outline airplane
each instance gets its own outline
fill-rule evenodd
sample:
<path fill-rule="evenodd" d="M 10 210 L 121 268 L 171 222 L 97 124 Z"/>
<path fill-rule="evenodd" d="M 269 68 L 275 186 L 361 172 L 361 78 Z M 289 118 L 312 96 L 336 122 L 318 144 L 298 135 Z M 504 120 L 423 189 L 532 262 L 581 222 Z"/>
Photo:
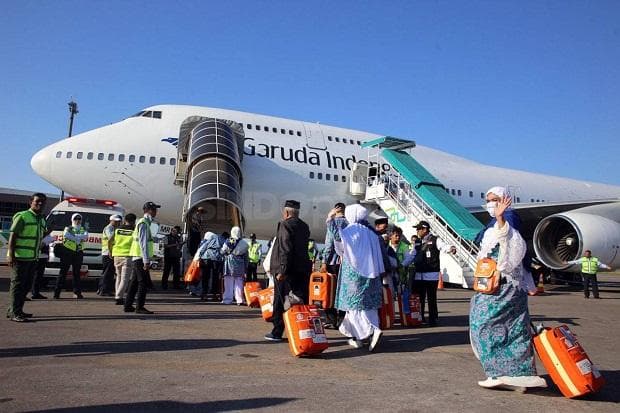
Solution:
<path fill-rule="evenodd" d="M 229 165 L 217 177 L 235 180 L 230 186 L 220 185 L 218 191 L 226 188 L 224 199 L 207 205 L 210 215 L 226 216 L 228 222 L 244 223 L 244 229 L 263 239 L 272 239 L 285 199 L 301 200 L 301 217 L 309 224 L 313 238 L 320 240 L 325 231 L 325 216 L 336 202 L 353 203 L 360 199 L 350 193 L 351 170 L 359 163 L 368 163 L 368 150 L 361 147 L 362 143 L 385 135 L 313 123 L 224 109 L 183 105 L 157 105 L 146 108 L 123 120 L 60 140 L 38 151 L 31 159 L 32 169 L 46 181 L 68 193 L 85 197 L 115 199 L 129 211 L 139 212 L 143 203 L 149 200 L 162 204 L 157 220 L 172 225 L 180 224 L 189 213 L 186 199 L 193 189 L 181 184 L 187 176 L 187 128 L 204 119 L 218 119 L 234 122 L 243 147 L 238 166 Z M 524 222 L 523 235 L 532 239 L 535 251 L 543 263 L 552 269 L 569 269 L 563 262 L 577 258 L 588 247 L 603 261 L 614 267 L 620 260 L 620 187 L 486 165 L 417 144 L 409 153 L 443 184 L 447 192 L 484 222 L 490 218 L 482 207 L 487 189 L 497 185 L 508 187 L 512 193 L 514 205 Z M 382 164 L 373 166 L 389 174 L 390 165 Z"/>

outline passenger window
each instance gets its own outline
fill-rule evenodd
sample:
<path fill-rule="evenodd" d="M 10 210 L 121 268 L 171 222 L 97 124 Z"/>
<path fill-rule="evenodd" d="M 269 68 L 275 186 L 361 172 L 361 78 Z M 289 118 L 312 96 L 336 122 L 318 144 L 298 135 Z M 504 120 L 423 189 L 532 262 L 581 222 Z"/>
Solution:
<path fill-rule="evenodd" d="M 319 172 L 318 174 L 317 172 L 317 178 L 319 179 L 323 179 L 322 175 L 323 174 Z"/>
<path fill-rule="evenodd" d="M 309 177 L 312 179 L 314 179 L 315 176 L 314 172 L 309 172 Z"/>
<path fill-rule="evenodd" d="M 176 164 L 176 159 L 174 158 L 170 158 L 170 165 L 174 165 L 173 166 Z"/>
<path fill-rule="evenodd" d="M 162 115 L 162 112 L 160 111 L 154 111 L 153 114 L 153 118 L 161 119 Z"/>
<path fill-rule="evenodd" d="M 455 189 L 451 189 L 451 194 L 453 195 L 457 194 L 456 193 Z"/>
<path fill-rule="evenodd" d="M 341 178 L 343 178 L 341 180 L 342 182 L 346 182 L 346 176 L 342 176 Z"/>
<path fill-rule="evenodd" d="M 357 145 L 361 146 L 361 142 L 359 141 L 357 141 Z"/>
<path fill-rule="evenodd" d="M 70 151 L 66 153 L 66 158 L 68 159 L 72 158 L 72 152 Z"/>
<path fill-rule="evenodd" d="M 141 116 L 144 117 L 150 117 L 148 118 L 152 117 L 152 111 L 147 111 Z"/>
<path fill-rule="evenodd" d="M 329 174 L 325 174 L 325 179 L 329 181 L 331 177 L 331 175 Z"/>
<path fill-rule="evenodd" d="M 284 129 L 280 129 L 280 133 L 282 134 L 286 134 L 286 130 Z"/>
<path fill-rule="evenodd" d="M 260 125 L 256 125 L 256 130 L 259 130 L 260 132 L 261 128 Z"/>
<path fill-rule="evenodd" d="M 532 197 L 531 200 L 532 204 L 534 201 L 534 199 Z"/>
<path fill-rule="evenodd" d="M 276 127 L 272 127 L 272 131 L 273 133 L 277 133 L 278 131 Z"/>
<path fill-rule="evenodd" d="M 460 190 L 461 189 L 457 190 L 457 195 L 460 196 L 462 195 L 462 191 Z"/>
<path fill-rule="evenodd" d="M 83 157 L 83 152 L 77 152 L 76 157 L 78 159 L 82 159 Z"/>
<path fill-rule="evenodd" d="M 293 135 L 294 134 L 292 130 L 289 130 L 289 135 Z"/>
<path fill-rule="evenodd" d="M 536 199 L 537 204 L 539 202 L 541 201 L 538 199 Z"/>
<path fill-rule="evenodd" d="M 103 160 L 104 158 L 104 153 L 98 153 L 98 155 L 97 159 L 99 160 Z"/>
<path fill-rule="evenodd" d="M 338 175 L 334 175 L 333 178 L 334 181 L 338 181 Z"/>
<path fill-rule="evenodd" d="M 343 137 L 342 142 L 346 144 L 347 143 L 347 139 L 345 137 L 344 139 Z"/>
<path fill-rule="evenodd" d="M 166 163 L 166 158 L 164 157 L 160 157 L 160 161 L 158 162 L 162 165 L 165 165 Z"/>
<path fill-rule="evenodd" d="M 155 164 L 156 162 L 156 157 L 152 156 L 149 159 L 149 163 L 151 164 Z"/>
<path fill-rule="evenodd" d="M 472 198 L 473 198 L 473 191 L 469 191 L 469 197 Z"/>
<path fill-rule="evenodd" d="M 94 156 L 94 153 L 93 152 L 89 152 L 87 155 L 87 159 L 90 160 L 92 160 Z"/>
<path fill-rule="evenodd" d="M 332 136 L 328 136 L 328 141 L 332 141 Z"/>
<path fill-rule="evenodd" d="M 516 197 L 516 202 L 519 203 L 520 203 L 520 197 Z"/>
<path fill-rule="evenodd" d="M 123 162 L 125 159 L 125 155 L 123 154 L 119 154 L 118 159 L 119 162 Z"/>
<path fill-rule="evenodd" d="M 301 137 L 302 135 L 300 131 L 297 131 L 297 136 Z"/>
<path fill-rule="evenodd" d="M 335 141 L 338 142 L 340 142 L 340 138 L 339 137 L 335 137 Z"/>
<path fill-rule="evenodd" d="M 56 151 L 56 158 L 61 158 L 62 154 L 62 151 L 58 151 L 57 153 Z"/>
<path fill-rule="evenodd" d="M 129 162 L 131 162 L 131 163 L 135 162 L 135 155 L 129 155 L 129 159 L 128 157 Z"/>
<path fill-rule="evenodd" d="M 482 200 L 483 199 L 485 198 L 484 193 L 481 192 L 480 196 Z"/>
<path fill-rule="evenodd" d="M 263 126 L 264 130 L 264 131 L 269 132 L 269 127 L 267 126 Z"/>
<path fill-rule="evenodd" d="M 140 156 L 139 159 L 139 163 L 145 163 L 146 157 L 144 156 Z"/>
<path fill-rule="evenodd" d="M 449 195 L 450 192 L 448 188 L 445 188 L 446 191 Z"/>
<path fill-rule="evenodd" d="M 352 140 L 350 140 L 349 143 L 353 145 L 356 143 Z"/>
<path fill-rule="evenodd" d="M 247 129 L 252 129 L 252 125 L 250 124 L 248 124 L 246 125 Z"/>
<path fill-rule="evenodd" d="M 114 154 L 110 153 L 109 155 L 108 153 L 108 161 L 114 161 Z"/>

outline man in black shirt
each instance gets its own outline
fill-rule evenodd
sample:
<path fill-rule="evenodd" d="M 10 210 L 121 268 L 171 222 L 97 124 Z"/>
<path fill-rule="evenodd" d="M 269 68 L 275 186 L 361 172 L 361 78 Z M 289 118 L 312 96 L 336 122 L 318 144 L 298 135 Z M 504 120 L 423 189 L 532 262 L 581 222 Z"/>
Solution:
<path fill-rule="evenodd" d="M 167 235 L 164 248 L 164 266 L 161 284 L 162 289 L 166 290 L 168 287 L 168 280 L 171 269 L 173 274 L 173 289 L 180 289 L 180 269 L 181 247 L 183 243 L 179 234 L 180 230 L 180 227 L 176 226 L 171 231 L 171 233 Z"/>

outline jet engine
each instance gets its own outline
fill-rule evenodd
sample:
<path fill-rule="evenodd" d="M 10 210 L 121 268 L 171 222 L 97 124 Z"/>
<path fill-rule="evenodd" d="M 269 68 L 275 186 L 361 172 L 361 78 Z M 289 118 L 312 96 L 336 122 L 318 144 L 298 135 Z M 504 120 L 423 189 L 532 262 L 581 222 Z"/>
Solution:
<path fill-rule="evenodd" d="M 535 230 L 533 240 L 534 250 L 539 260 L 551 269 L 562 270 L 568 270 L 571 266 L 564 263 L 576 259 L 582 256 L 585 250 L 592 250 L 592 255 L 599 258 L 602 262 L 616 268 L 620 262 L 620 203 L 615 203 L 591 206 L 549 216 L 540 221 Z M 578 266 L 572 269 L 579 270 Z"/>

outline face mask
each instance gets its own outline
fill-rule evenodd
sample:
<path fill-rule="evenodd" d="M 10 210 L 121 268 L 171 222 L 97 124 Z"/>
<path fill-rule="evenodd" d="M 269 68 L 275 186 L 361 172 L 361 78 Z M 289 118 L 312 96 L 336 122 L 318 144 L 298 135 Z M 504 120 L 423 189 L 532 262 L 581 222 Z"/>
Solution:
<path fill-rule="evenodd" d="M 495 217 L 495 211 L 497 204 L 497 202 L 493 201 L 491 202 L 487 202 L 486 207 L 487 210 L 491 217 Z"/>

